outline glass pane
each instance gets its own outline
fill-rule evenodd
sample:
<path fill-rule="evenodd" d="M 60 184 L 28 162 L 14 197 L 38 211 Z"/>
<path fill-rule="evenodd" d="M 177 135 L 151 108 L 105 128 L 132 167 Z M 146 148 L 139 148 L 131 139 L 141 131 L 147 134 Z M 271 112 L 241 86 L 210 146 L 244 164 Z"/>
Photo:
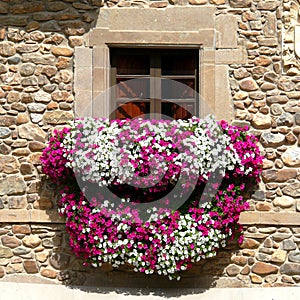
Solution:
<path fill-rule="evenodd" d="M 118 98 L 137 99 L 135 98 L 142 99 L 149 99 L 150 91 L 150 84 L 149 78 L 140 78 L 136 79 L 126 78 L 118 78 L 117 80 L 116 93 L 116 97 Z"/>
<path fill-rule="evenodd" d="M 150 57 L 146 55 L 119 55 L 121 56 L 117 56 L 117 75 L 150 75 Z"/>
<path fill-rule="evenodd" d="M 195 75 L 196 62 L 195 57 L 194 55 L 164 55 L 160 58 L 162 59 L 161 65 L 162 71 L 162 75 Z"/>
<path fill-rule="evenodd" d="M 195 98 L 195 80 L 193 79 L 181 79 L 177 80 L 163 80 L 162 83 L 162 99 L 191 99 Z"/>
<path fill-rule="evenodd" d="M 122 119 L 139 117 L 141 118 L 145 118 L 144 114 L 148 114 L 147 118 L 148 117 L 150 113 L 150 102 L 134 101 L 130 102 L 128 102 L 124 104 L 122 103 L 118 103 L 118 107 L 116 110 L 116 119 Z"/>
<path fill-rule="evenodd" d="M 163 102 L 162 101 L 161 106 L 162 115 L 166 115 L 174 119 L 187 119 L 192 117 L 196 112 L 195 107 L 195 103 L 183 103 L 185 102 L 177 103 L 167 102 Z"/>

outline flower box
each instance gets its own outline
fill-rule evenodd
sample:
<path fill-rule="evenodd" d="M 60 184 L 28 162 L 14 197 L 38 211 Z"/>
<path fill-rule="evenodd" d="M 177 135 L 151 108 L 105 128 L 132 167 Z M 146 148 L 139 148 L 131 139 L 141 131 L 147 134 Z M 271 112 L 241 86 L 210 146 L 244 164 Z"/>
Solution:
<path fill-rule="evenodd" d="M 123 265 L 132 265 L 135 271 L 150 274 L 156 273 L 179 279 L 181 272 L 190 268 L 194 262 L 216 255 L 219 248 L 226 246 L 228 239 L 242 240 L 241 227 L 238 223 L 240 213 L 248 208 L 248 204 L 242 195 L 245 190 L 259 181 L 262 160 L 255 136 L 247 133 L 248 128 L 240 128 L 223 121 L 218 122 L 210 117 L 205 119 L 193 118 L 185 121 L 141 120 L 78 119 L 68 127 L 54 133 L 41 158 L 43 170 L 53 181 L 62 186 L 59 207 L 60 214 L 66 216 L 66 226 L 70 236 L 70 245 L 76 255 L 83 258 L 86 264 L 98 267 L 105 263 L 110 263 L 114 268 Z"/>

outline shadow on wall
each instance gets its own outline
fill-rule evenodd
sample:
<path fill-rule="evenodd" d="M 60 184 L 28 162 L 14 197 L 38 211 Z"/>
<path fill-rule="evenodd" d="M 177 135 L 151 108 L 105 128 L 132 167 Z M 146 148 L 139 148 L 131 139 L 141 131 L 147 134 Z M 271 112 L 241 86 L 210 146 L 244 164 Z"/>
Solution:
<path fill-rule="evenodd" d="M 42 176 L 39 158 L 47 140 L 46 132 L 51 133 L 53 127 L 65 126 L 66 122 L 73 119 L 73 59 L 74 47 L 83 45 L 84 34 L 90 31 L 95 25 L 103 0 L 77 1 L 68 0 L 62 1 L 31 1 L 14 0 L 0 2 L 0 126 L 6 129 L 0 140 L 0 154 L 13 160 L 14 170 L 4 174 L 6 179 L 4 186 L 13 186 L 12 190 L 5 192 L 4 187 L 0 187 L 2 198 L 0 198 L 0 209 L 44 210 L 52 218 L 57 208 L 56 201 L 58 189 Z M 16 273 L 29 274 L 23 277 L 25 280 L 41 282 L 46 278 L 58 281 L 70 286 L 92 286 L 114 291 L 119 288 L 120 293 L 152 293 L 168 297 L 187 293 L 184 289 L 202 290 L 216 285 L 216 280 L 224 274 L 224 269 L 228 266 L 233 252 L 237 250 L 235 245 L 229 246 L 214 258 L 199 262 L 195 267 L 183 274 L 181 281 L 170 281 L 162 276 L 138 274 L 125 267 L 115 270 L 109 265 L 96 269 L 82 267 L 82 262 L 72 254 L 68 245 L 68 237 L 63 223 L 54 218 L 52 224 L 38 223 L 25 224 L 12 228 L 11 224 L 0 224 L 8 228 L 4 235 L 14 236 L 16 243 L 13 247 L 15 266 L 10 268 L 5 280 Z M 225 286 L 228 278 L 222 278 Z"/>

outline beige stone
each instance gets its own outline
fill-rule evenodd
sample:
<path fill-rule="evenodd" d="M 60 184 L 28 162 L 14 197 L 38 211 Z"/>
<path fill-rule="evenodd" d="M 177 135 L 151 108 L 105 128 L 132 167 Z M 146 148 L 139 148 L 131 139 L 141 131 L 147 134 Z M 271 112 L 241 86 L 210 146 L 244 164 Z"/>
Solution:
<path fill-rule="evenodd" d="M 49 93 L 42 91 L 44 90 L 40 90 L 35 94 L 34 98 L 37 102 L 48 103 L 51 101 L 51 95 Z"/>
<path fill-rule="evenodd" d="M 55 111 L 49 111 L 45 112 L 43 118 L 44 122 L 50 124 L 54 124 L 58 125 L 60 124 L 64 124 L 73 119 L 73 114 L 69 112 L 57 110 Z"/>
<path fill-rule="evenodd" d="M 254 91 L 259 89 L 257 88 L 259 88 L 257 84 L 253 79 L 249 77 L 250 78 L 246 78 L 240 81 L 239 84 L 240 88 L 245 91 Z"/>
<path fill-rule="evenodd" d="M 235 94 L 233 98 L 235 100 L 243 100 L 247 98 L 248 97 L 248 93 L 243 91 L 240 91 L 236 93 Z"/>
<path fill-rule="evenodd" d="M 297 147 L 289 148 L 282 154 L 281 158 L 285 165 L 292 167 L 299 167 L 300 165 L 300 149 Z"/>
<path fill-rule="evenodd" d="M 60 70 L 56 76 L 57 81 L 60 82 L 67 83 L 72 82 L 70 81 L 74 78 L 73 77 L 72 73 L 68 70 Z"/>
<path fill-rule="evenodd" d="M 51 199 L 45 197 L 41 197 L 40 199 L 35 201 L 33 204 L 34 208 L 36 209 L 40 209 L 44 210 L 51 209 L 53 207 L 53 203 L 52 203 Z"/>
<path fill-rule="evenodd" d="M 280 263 L 281 263 L 285 262 L 287 255 L 287 251 L 282 250 L 278 249 L 276 250 L 275 250 L 271 257 L 271 262 Z"/>
<path fill-rule="evenodd" d="M 251 249 L 255 249 L 259 247 L 259 242 L 256 241 L 256 240 L 249 238 L 245 238 L 243 242 L 240 246 L 243 250 L 244 248 Z"/>
<path fill-rule="evenodd" d="M 275 206 L 278 206 L 282 208 L 288 208 L 294 205 L 295 201 L 292 197 L 287 196 L 283 196 L 281 197 L 276 197 L 273 202 Z"/>
<path fill-rule="evenodd" d="M 65 47 L 59 46 L 52 46 L 51 49 L 52 54 L 53 54 L 57 56 L 64 56 L 69 57 L 73 55 L 74 51 L 73 49 Z"/>
<path fill-rule="evenodd" d="M 272 119 L 270 115 L 267 115 L 259 113 L 257 114 L 255 114 L 252 120 L 252 124 L 255 128 L 260 129 L 266 129 L 270 128 L 272 123 Z"/>
<path fill-rule="evenodd" d="M 58 103 L 54 102 L 52 102 L 48 104 L 47 107 L 48 110 L 53 110 L 58 109 L 59 105 L 58 107 Z"/>
<path fill-rule="evenodd" d="M 57 61 L 55 65 L 58 69 L 65 69 L 69 67 L 70 65 L 70 58 L 64 57 L 58 57 Z"/>
<path fill-rule="evenodd" d="M 237 20 L 235 16 L 233 15 L 222 14 L 218 16 L 217 15 L 216 20 L 217 39 L 216 44 L 217 48 L 222 49 L 230 49 L 237 48 Z"/>
<path fill-rule="evenodd" d="M 285 137 L 283 134 L 279 133 L 273 133 L 265 132 L 261 135 L 260 142 L 261 142 L 263 146 L 268 147 L 278 147 L 284 144 L 285 138 Z"/>
<path fill-rule="evenodd" d="M 31 235 L 27 236 L 22 240 L 24 245 L 30 248 L 35 248 L 40 245 L 42 241 L 39 237 L 38 235 Z"/>
<path fill-rule="evenodd" d="M 8 199 L 8 207 L 11 209 L 22 209 L 26 208 L 27 204 L 27 200 L 25 195 L 22 195 L 18 196 L 10 196 Z"/>
<path fill-rule="evenodd" d="M 35 52 L 40 49 L 38 44 L 33 44 L 21 43 L 19 44 L 18 44 L 16 48 L 17 52 L 22 53 L 28 53 Z"/>
<path fill-rule="evenodd" d="M 45 142 L 46 134 L 38 125 L 32 124 L 25 124 L 20 126 L 19 127 L 19 136 L 22 138 L 29 140 L 33 140 L 41 142 Z"/>
<path fill-rule="evenodd" d="M 232 277 L 235 276 L 240 273 L 240 267 L 239 267 L 235 265 L 231 265 L 226 268 L 226 273 L 229 274 L 227 275 Z"/>
<path fill-rule="evenodd" d="M 208 0 L 189 0 L 189 3 L 193 5 L 201 5 L 206 4 Z"/>
<path fill-rule="evenodd" d="M 54 279 L 55 279 L 57 275 L 57 271 L 56 271 L 52 269 L 42 269 L 41 271 L 41 275 L 47 278 Z"/>
<path fill-rule="evenodd" d="M 11 249 L 7 247 L 0 246 L 0 258 L 8 258 L 13 257 L 13 254 Z"/>
<path fill-rule="evenodd" d="M 22 273 L 23 271 L 23 267 L 22 263 L 14 263 L 16 264 L 11 264 L 6 268 L 6 272 L 7 274 L 11 274 Z"/>
<path fill-rule="evenodd" d="M 25 53 L 22 55 L 23 61 L 24 62 L 31 62 L 35 64 L 49 65 L 53 65 L 55 62 L 55 56 L 50 54 L 31 53 Z"/>
<path fill-rule="evenodd" d="M 41 151 L 45 148 L 45 144 L 37 141 L 31 141 L 33 142 L 29 142 L 29 149 L 34 152 L 35 151 Z"/>
<path fill-rule="evenodd" d="M 254 283 L 258 284 L 262 283 L 262 278 L 259 276 L 255 274 L 250 274 L 251 282 Z"/>
<path fill-rule="evenodd" d="M 49 77 L 54 76 L 56 74 L 57 70 L 58 69 L 54 66 L 44 66 L 42 69 L 42 73 L 47 75 Z"/>
<path fill-rule="evenodd" d="M 255 65 L 260 66 L 266 66 L 270 65 L 272 61 L 269 57 L 265 56 L 261 55 L 263 56 L 257 57 L 254 61 Z"/>
<path fill-rule="evenodd" d="M 228 71 L 229 71 L 227 66 L 216 66 L 215 71 L 215 107 L 214 111 L 217 118 L 220 119 L 231 120 L 233 115 L 233 107 L 231 99 L 229 82 L 228 79 Z M 226 107 L 226 109 L 223 108 Z"/>
<path fill-rule="evenodd" d="M 83 41 L 82 37 L 71 36 L 70 38 L 69 36 L 69 42 L 71 47 L 78 47 L 83 45 Z"/>
<path fill-rule="evenodd" d="M 210 3 L 214 4 L 219 5 L 225 4 L 226 0 L 210 0 Z"/>
<path fill-rule="evenodd" d="M 30 226 L 28 225 L 12 225 L 12 229 L 13 233 L 18 234 L 30 234 L 31 232 Z"/>
<path fill-rule="evenodd" d="M 17 175 L 10 175 L 4 178 L 0 178 L 0 195 L 10 195 L 24 193 L 26 189 L 26 185 L 23 178 L 21 176 Z"/>
<path fill-rule="evenodd" d="M 21 99 L 20 94 L 19 92 L 12 91 L 7 94 L 7 99 L 8 103 L 18 102 Z"/>
<path fill-rule="evenodd" d="M 1 29 L 0 27 L 0 40 L 4 40 L 6 32 L 6 30 L 3 26 Z"/>
<path fill-rule="evenodd" d="M 152 8 L 164 8 L 168 6 L 168 1 L 152 1 L 154 2 L 150 2 L 149 7 Z M 196 1 L 202 1 L 200 0 L 195 0 Z M 191 0 L 191 1 L 195 1 L 193 0 Z"/>
<path fill-rule="evenodd" d="M 251 6 L 251 0 L 230 0 L 229 2 L 232 7 L 237 8 L 246 8 Z"/>
<path fill-rule="evenodd" d="M 40 159 L 41 154 L 42 156 L 42 152 L 35 152 L 37 153 L 33 153 L 29 155 L 29 157 L 28 162 L 29 162 L 34 165 L 39 165 L 41 164 Z M 34 192 L 36 191 L 32 191 L 30 192 Z"/>
<path fill-rule="evenodd" d="M 258 4 L 258 9 L 263 10 L 267 10 L 271 11 L 276 9 L 281 3 L 280 1 L 276 1 L 268 0 L 266 1 L 259 1 Z"/>
<path fill-rule="evenodd" d="M 27 260 L 23 262 L 23 264 L 25 271 L 29 274 L 33 274 L 38 273 L 38 268 L 36 262 L 32 260 Z"/>
<path fill-rule="evenodd" d="M 14 43 L 10 42 L 3 41 L 5 42 L 0 42 L 0 55 L 8 57 L 8 56 L 12 56 L 16 53 L 16 49 Z"/>
<path fill-rule="evenodd" d="M 270 203 L 266 202 L 257 202 L 255 206 L 258 211 L 270 211 L 272 209 L 272 205 Z"/>
<path fill-rule="evenodd" d="M 37 261 L 41 262 L 42 263 L 43 263 L 48 259 L 49 255 L 49 253 L 44 251 L 43 252 L 37 253 L 36 256 Z"/>
<path fill-rule="evenodd" d="M 254 266 L 252 268 L 252 272 L 259 275 L 266 275 L 274 273 L 277 273 L 278 269 L 278 267 L 270 264 L 268 263 L 260 262 L 256 262 Z"/>
<path fill-rule="evenodd" d="M 12 249 L 17 247 L 21 245 L 21 241 L 15 237 L 11 236 L 2 236 L 1 239 L 2 244 L 4 247 L 8 247 Z"/>
<path fill-rule="evenodd" d="M 106 11 L 99 15 L 98 22 L 98 27 L 108 27 L 110 30 L 115 31 L 119 30 L 136 31 L 137 28 L 142 31 L 161 31 L 162 28 L 169 28 L 169 24 L 175 24 L 177 25 L 171 29 L 177 31 L 193 31 L 202 28 L 214 28 L 214 8 L 209 6 L 189 7 L 176 7 L 168 8 L 164 10 L 154 10 L 150 11 L 145 9 L 139 10 L 139 14 L 138 14 L 130 8 L 122 8 L 122 18 L 120 18 L 118 10 L 112 10 Z M 161 21 L 157 22 L 152 21 L 156 19 Z M 136 22 L 131 22 L 133 18 Z M 189 23 L 185 21 L 189 19 Z"/>
<path fill-rule="evenodd" d="M 18 161 L 15 157 L 7 155 L 0 155 L 0 172 L 2 172 L 8 174 L 17 173 L 19 169 L 20 165 Z"/>
<path fill-rule="evenodd" d="M 9 126 L 17 124 L 16 123 L 16 118 L 11 116 L 0 116 L 0 126 L 5 126 L 9 127 Z"/>
<path fill-rule="evenodd" d="M 72 102 L 74 100 L 73 96 L 70 92 L 64 91 L 54 91 L 51 95 L 52 99 L 57 102 L 65 101 L 68 102 Z"/>
<path fill-rule="evenodd" d="M 97 47 L 94 48 L 96 49 L 84 48 L 75 48 L 74 57 L 75 64 L 76 68 L 83 67 L 91 67 L 93 63 L 92 58 L 93 51 L 97 51 L 95 50 L 99 48 Z M 96 65 L 98 66 L 97 62 Z M 97 58 L 100 59 L 100 57 Z"/>
<path fill-rule="evenodd" d="M 247 53 L 245 49 L 239 48 L 241 49 L 221 49 L 217 51 L 216 50 L 215 63 L 218 64 L 243 64 L 247 63 Z"/>
<path fill-rule="evenodd" d="M 19 125 L 24 124 L 29 122 L 30 119 L 29 118 L 28 113 L 19 113 L 17 116 L 16 122 L 18 126 Z"/>
<path fill-rule="evenodd" d="M 265 183 L 266 182 L 285 182 L 290 179 L 296 178 L 297 174 L 297 169 L 293 168 L 288 168 L 290 169 L 274 170 L 275 169 L 270 170 L 266 170 L 262 172 L 262 177 Z"/>
<path fill-rule="evenodd" d="M 234 255 L 235 256 L 231 257 L 231 261 L 235 264 L 242 266 L 246 265 L 248 260 L 248 258 L 244 256 Z"/>

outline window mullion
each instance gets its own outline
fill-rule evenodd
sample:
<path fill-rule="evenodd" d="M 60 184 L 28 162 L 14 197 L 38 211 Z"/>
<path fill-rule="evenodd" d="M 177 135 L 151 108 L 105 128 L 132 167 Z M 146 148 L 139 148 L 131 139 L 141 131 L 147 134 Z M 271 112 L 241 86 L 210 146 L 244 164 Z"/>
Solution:
<path fill-rule="evenodd" d="M 150 57 L 150 77 L 151 75 L 150 82 L 150 88 L 151 104 L 150 109 L 151 115 L 151 119 L 157 119 L 157 118 L 161 113 L 161 55 L 157 54 L 152 54 Z"/>

